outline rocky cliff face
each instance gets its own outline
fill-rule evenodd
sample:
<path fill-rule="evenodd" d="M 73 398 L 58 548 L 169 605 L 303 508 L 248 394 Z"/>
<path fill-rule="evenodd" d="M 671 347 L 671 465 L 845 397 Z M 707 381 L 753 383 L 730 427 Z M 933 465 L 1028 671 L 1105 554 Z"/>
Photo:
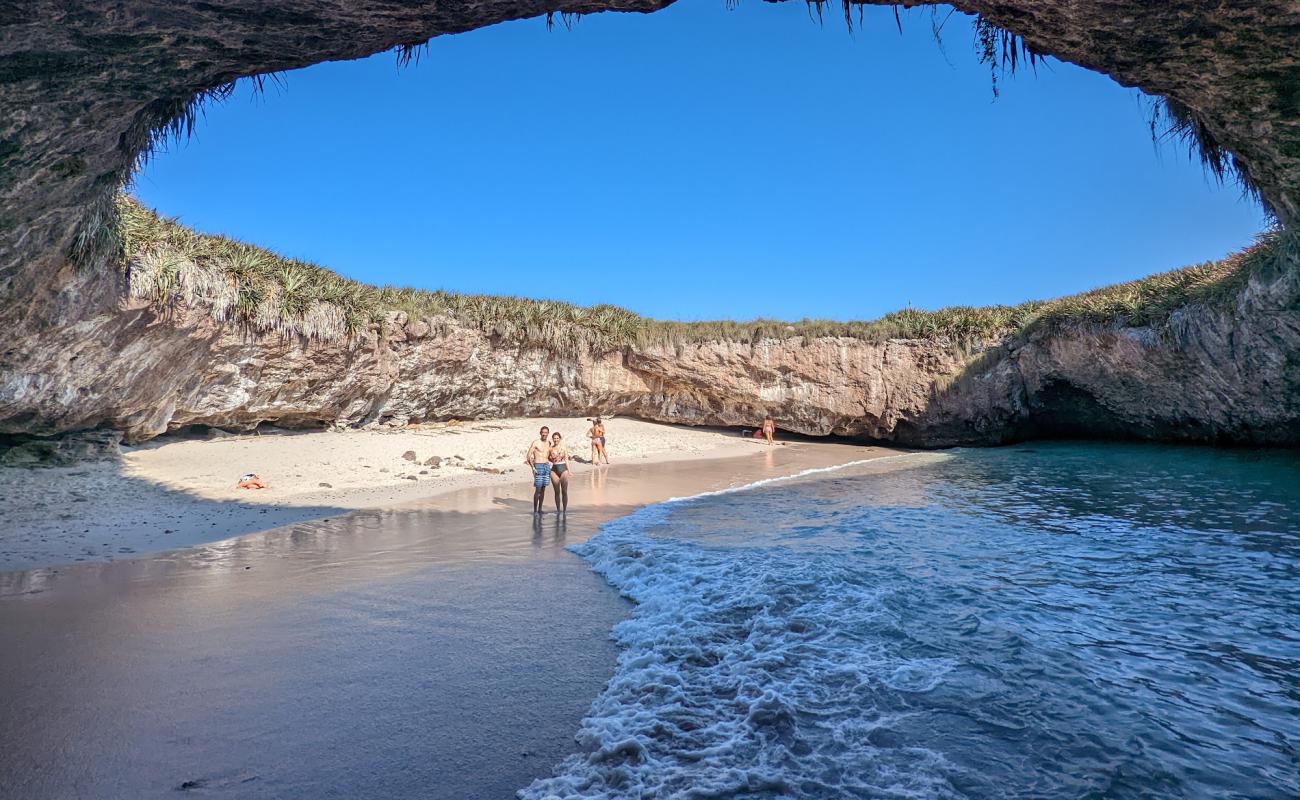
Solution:
<path fill-rule="evenodd" d="M 191 306 L 161 310 L 130 298 L 108 260 L 70 264 L 68 253 L 88 253 L 110 233 L 113 197 L 139 156 L 170 126 L 183 130 L 190 104 L 243 77 L 369 54 L 495 23 L 552 12 L 654 11 L 672 0 L 497 0 L 487 3 L 396 3 L 379 0 L 113 0 L 0 2 L 0 326 L 7 334 L 0 356 L 0 432 L 44 435 L 100 427 L 120 428 L 137 440 L 186 424 L 382 424 L 429 418 L 598 410 L 705 423 L 744 424 L 770 411 L 790 430 L 868 436 L 911 444 L 992 443 L 1036 434 L 1079 433 L 1234 442 L 1297 443 L 1297 346 L 1295 269 L 1252 282 L 1232 308 L 1189 306 L 1162 328 L 1097 326 L 977 343 L 969 353 L 939 341 L 838 339 L 705 343 L 674 351 L 632 348 L 570 359 L 498 341 L 449 321 L 395 321 L 389 333 L 370 332 L 349 343 L 324 344 L 250 334 Z M 954 6 L 1021 36 L 1032 49 L 1108 74 L 1120 83 L 1175 100 L 1210 153 L 1226 148 L 1283 224 L 1294 227 L 1300 216 L 1300 7 L 1294 0 L 954 0 Z"/>
<path fill-rule="evenodd" d="M 959 348 L 946 341 L 893 340 L 876 343 L 848 338 L 708 342 L 677 347 L 628 347 L 601 354 L 559 357 L 544 349 L 505 343 L 450 319 L 410 320 L 398 314 L 353 340 L 332 343 L 251 333 L 235 324 L 218 322 L 200 305 L 157 309 L 141 299 L 79 319 L 37 338 L 12 342 L 0 380 L 0 433 L 46 435 L 97 428 L 120 429 L 134 442 L 192 424 L 242 430 L 266 421 L 287 427 L 397 425 L 426 420 L 537 414 L 623 414 L 689 424 L 752 425 L 771 412 L 782 429 L 816 435 L 858 436 L 910 445 L 992 444 L 1039 436 L 1086 435 L 1229 443 L 1300 444 L 1300 270 L 1293 266 L 1254 277 L 1231 305 L 1189 305 L 1157 328 L 1094 324 L 1007 337 Z"/>

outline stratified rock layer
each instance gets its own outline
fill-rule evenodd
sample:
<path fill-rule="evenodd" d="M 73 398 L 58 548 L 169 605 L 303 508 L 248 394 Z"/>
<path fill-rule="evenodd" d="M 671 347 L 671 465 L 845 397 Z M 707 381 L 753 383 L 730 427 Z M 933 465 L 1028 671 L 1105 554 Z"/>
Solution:
<path fill-rule="evenodd" d="M 1187 306 L 1158 327 L 1087 325 L 1010 337 L 960 349 L 946 341 L 892 340 L 876 343 L 851 338 L 787 339 L 622 349 L 598 355 L 560 357 L 540 348 L 505 343 L 448 319 L 409 321 L 399 314 L 351 342 L 326 343 L 249 333 L 233 323 L 216 322 L 204 307 L 178 307 L 164 313 L 141 300 L 85 318 L 18 345 L 9 355 L 17 362 L 0 376 L 0 433 L 49 434 L 97 428 L 119 429 L 133 442 L 192 424 L 241 430 L 268 421 L 282 426 L 399 425 L 428 420 L 542 414 L 622 414 L 689 424 L 754 425 L 770 412 L 783 429 L 809 434 L 857 436 L 912 445 L 992 444 L 1039 436 L 1079 435 L 1229 443 L 1300 444 L 1300 270 L 1289 268 L 1252 278 L 1231 305 Z"/>

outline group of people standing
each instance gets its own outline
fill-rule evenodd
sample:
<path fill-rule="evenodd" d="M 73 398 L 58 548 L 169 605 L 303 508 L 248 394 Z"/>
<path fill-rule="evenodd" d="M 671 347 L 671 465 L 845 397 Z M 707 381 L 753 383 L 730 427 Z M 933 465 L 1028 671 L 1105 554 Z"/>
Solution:
<path fill-rule="evenodd" d="M 567 513 L 570 455 L 559 431 L 552 433 L 547 425 L 539 430 L 539 439 L 533 441 L 528 450 L 526 460 L 533 472 L 534 495 L 533 500 L 533 514 L 540 514 L 544 512 L 543 508 L 547 486 L 554 486 L 554 499 L 557 513 Z M 595 418 L 586 434 L 591 441 L 591 464 L 609 463 L 606 447 L 605 429 L 601 418 Z"/>

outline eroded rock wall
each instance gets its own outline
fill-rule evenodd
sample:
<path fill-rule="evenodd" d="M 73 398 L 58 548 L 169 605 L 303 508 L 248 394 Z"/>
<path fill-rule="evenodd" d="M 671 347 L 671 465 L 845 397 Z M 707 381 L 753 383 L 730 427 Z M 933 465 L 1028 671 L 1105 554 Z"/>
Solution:
<path fill-rule="evenodd" d="M 238 430 L 269 422 L 284 426 L 400 425 L 428 420 L 542 414 L 623 414 L 687 424 L 753 425 L 769 412 L 786 431 L 854 436 L 921 446 L 1000 443 L 1039 436 L 1073 435 L 1228 443 L 1300 445 L 1300 269 L 1290 268 L 1254 277 L 1230 306 L 1187 306 L 1159 327 L 1097 325 L 1033 333 L 957 348 L 947 341 L 893 340 L 876 343 L 849 338 L 793 339 L 628 348 L 597 355 L 558 357 L 541 348 L 509 345 L 449 319 L 408 320 L 399 315 L 351 342 L 320 342 L 251 333 L 235 324 L 215 321 L 205 307 L 154 308 L 141 300 L 91 313 L 39 336 L 12 343 L 0 380 L 0 433 L 48 435 L 97 428 L 120 429 L 134 442 L 195 423 Z"/>
<path fill-rule="evenodd" d="M 942 342 L 829 340 L 705 344 L 680 350 L 626 350 L 594 357 L 556 359 L 544 351 L 505 345 L 451 324 L 381 336 L 375 331 L 354 344 L 325 344 L 251 335 L 190 307 L 164 312 L 130 300 L 109 262 L 68 263 L 77 240 L 93 243 L 105 233 L 111 199 L 162 126 L 179 119 L 191 99 L 237 78 L 371 54 L 400 45 L 548 12 L 654 11 L 672 0 L 502 0 L 484 3 L 396 3 L 373 0 L 84 0 L 0 0 L 0 330 L 0 432 L 51 433 L 107 426 L 124 429 L 137 440 L 190 422 L 241 427 L 264 419 L 289 424 L 342 424 L 596 409 L 702 423 L 747 424 L 769 409 L 791 431 L 856 435 L 933 445 L 1069 432 L 1218 441 L 1296 443 L 1296 342 L 1294 277 L 1253 284 L 1232 310 L 1187 307 L 1167 329 L 1097 327 L 980 344 L 965 354 Z M 1300 220 L 1300 5 L 1296 0 L 956 0 L 955 6 L 1019 34 L 1031 47 L 1180 103 L 1212 141 L 1232 152 L 1285 226 Z"/>

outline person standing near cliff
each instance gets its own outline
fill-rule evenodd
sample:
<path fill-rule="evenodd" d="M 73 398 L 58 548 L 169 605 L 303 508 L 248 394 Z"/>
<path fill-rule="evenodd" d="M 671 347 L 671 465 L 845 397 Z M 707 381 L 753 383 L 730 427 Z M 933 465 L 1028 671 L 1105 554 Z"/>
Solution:
<path fill-rule="evenodd" d="M 543 505 L 547 487 L 550 483 L 550 478 L 552 466 L 548 456 L 550 447 L 549 434 L 549 427 L 543 426 L 539 432 L 540 438 L 533 441 L 527 452 L 526 462 L 532 470 L 534 491 L 533 502 L 533 514 L 539 514 L 544 513 Z"/>
<path fill-rule="evenodd" d="M 774 444 L 775 425 L 774 420 L 770 415 L 765 417 L 762 426 L 762 434 L 770 447 Z"/>
<path fill-rule="evenodd" d="M 594 465 L 600 463 L 597 457 L 603 457 L 605 465 L 609 463 L 608 456 L 606 452 L 606 436 L 602 418 L 598 417 L 592 420 L 592 427 L 588 430 L 587 434 L 591 442 L 591 460 Z"/>

